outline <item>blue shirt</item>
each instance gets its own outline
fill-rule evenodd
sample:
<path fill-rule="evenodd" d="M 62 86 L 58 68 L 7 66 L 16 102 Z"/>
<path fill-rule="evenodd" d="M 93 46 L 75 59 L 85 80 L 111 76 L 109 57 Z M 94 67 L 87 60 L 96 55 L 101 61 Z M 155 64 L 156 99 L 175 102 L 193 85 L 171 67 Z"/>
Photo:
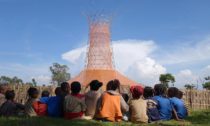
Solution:
<path fill-rule="evenodd" d="M 172 117 L 172 109 L 173 111 L 171 103 L 169 99 L 162 96 L 154 96 L 153 98 L 157 103 L 157 108 L 159 111 L 161 121 L 162 120 L 170 120 Z"/>
<path fill-rule="evenodd" d="M 60 111 L 62 111 L 61 108 L 62 104 L 60 103 L 62 103 L 61 98 L 60 96 L 54 96 L 50 97 L 44 97 L 40 98 L 40 102 L 47 104 L 47 108 L 48 116 L 55 117 L 61 117 L 62 112 Z"/>
<path fill-rule="evenodd" d="M 173 107 L 176 111 L 177 114 L 180 119 L 182 119 L 186 117 L 187 116 L 187 112 L 186 108 L 184 104 L 184 100 L 183 102 L 182 100 L 175 97 L 171 98 L 170 99 L 171 103 Z"/>

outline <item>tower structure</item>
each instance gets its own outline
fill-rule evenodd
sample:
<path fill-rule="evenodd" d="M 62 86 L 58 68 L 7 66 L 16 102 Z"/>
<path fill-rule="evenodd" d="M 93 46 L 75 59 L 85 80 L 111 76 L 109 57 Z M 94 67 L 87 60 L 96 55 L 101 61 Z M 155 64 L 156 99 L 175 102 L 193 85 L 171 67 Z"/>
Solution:
<path fill-rule="evenodd" d="M 90 16 L 89 18 L 88 16 L 89 28 L 89 39 L 88 44 L 86 61 L 85 68 L 75 77 L 68 81 L 70 83 L 74 81 L 79 81 L 83 86 L 87 86 L 91 81 L 96 79 L 102 82 L 103 84 L 103 88 L 104 90 L 108 81 L 115 79 L 118 79 L 123 87 L 127 88 L 131 85 L 135 85 L 137 84 L 135 81 L 131 80 L 117 71 L 114 66 L 114 61 L 112 48 L 111 44 L 111 40 L 110 25 L 111 21 L 109 18 L 105 18 L 100 16 L 93 16 L 95 17 Z"/>

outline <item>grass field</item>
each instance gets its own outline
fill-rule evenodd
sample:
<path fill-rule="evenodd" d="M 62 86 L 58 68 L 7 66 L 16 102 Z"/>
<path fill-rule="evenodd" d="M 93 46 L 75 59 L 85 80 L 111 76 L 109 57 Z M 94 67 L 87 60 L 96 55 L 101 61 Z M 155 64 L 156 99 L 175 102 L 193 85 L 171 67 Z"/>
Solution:
<path fill-rule="evenodd" d="M 128 122 L 115 123 L 107 122 L 103 122 L 91 120 L 90 121 L 84 120 L 67 120 L 55 118 L 40 117 L 42 118 L 35 117 L 31 118 L 21 117 L 12 117 L 8 118 L 2 117 L 0 119 L 0 126 L 138 126 L 143 124 L 135 124 Z M 153 126 L 170 126 L 195 125 L 193 126 L 202 125 L 210 125 L 210 110 L 205 110 L 207 111 L 198 111 L 192 112 L 191 116 L 189 116 L 186 120 L 182 121 L 178 121 L 180 122 L 174 120 L 168 121 L 161 121 L 156 123 L 150 124 L 145 124 L 144 125 Z"/>

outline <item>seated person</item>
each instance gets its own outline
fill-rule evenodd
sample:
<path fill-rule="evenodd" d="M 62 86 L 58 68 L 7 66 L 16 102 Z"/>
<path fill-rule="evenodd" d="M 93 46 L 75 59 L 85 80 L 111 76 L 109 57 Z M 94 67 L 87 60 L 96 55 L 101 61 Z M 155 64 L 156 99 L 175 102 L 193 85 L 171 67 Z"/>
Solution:
<path fill-rule="evenodd" d="M 90 89 L 85 95 L 85 103 L 87 106 L 87 108 L 85 114 L 86 116 L 90 116 L 92 119 L 95 115 L 97 103 L 100 97 L 101 97 L 101 93 L 100 90 L 99 90 L 102 85 L 102 83 L 97 80 L 94 80 L 90 82 L 89 87 L 90 85 Z"/>
<path fill-rule="evenodd" d="M 6 101 L 4 102 L 0 108 L 0 115 L 3 116 L 17 116 L 19 114 L 20 110 L 24 110 L 24 106 L 21 104 L 16 103 L 14 102 L 15 94 L 14 90 L 8 90 L 7 92 L 6 90 L 5 98 L 6 96 Z"/>
<path fill-rule="evenodd" d="M 62 107 L 61 94 L 61 88 L 59 87 L 58 86 L 55 90 L 55 92 L 56 96 L 46 97 L 44 97 L 40 98 L 40 102 L 43 103 L 45 103 L 47 106 L 47 112 L 48 116 L 53 117 L 61 117 L 62 112 L 61 112 L 62 110 L 61 105 Z"/>
<path fill-rule="evenodd" d="M 147 108 L 147 101 L 143 99 L 142 94 L 143 96 L 143 88 L 140 86 L 132 86 L 130 90 L 132 95 L 132 99 L 130 101 L 129 105 L 130 109 L 131 121 L 137 123 L 148 123 Z"/>
<path fill-rule="evenodd" d="M 78 119 L 82 118 L 86 109 L 85 100 L 85 99 L 84 95 L 83 95 L 79 93 L 81 90 L 81 84 L 78 82 L 76 81 L 71 83 L 71 94 L 69 94 L 65 97 L 64 104 L 64 118 L 69 119 Z"/>
<path fill-rule="evenodd" d="M 42 103 L 38 100 L 39 91 L 35 88 L 34 87 L 30 87 L 28 90 L 28 94 L 29 98 L 25 104 L 25 111 L 26 115 L 31 116 L 43 116 L 47 115 L 47 105 Z"/>
<path fill-rule="evenodd" d="M 33 104 L 37 101 L 39 100 L 37 99 L 39 94 L 38 90 L 36 88 L 32 87 L 30 87 L 27 92 L 29 98 L 25 104 L 25 111 L 26 115 L 31 116 L 37 116 L 37 114 L 35 110 L 34 111 L 34 107 Z"/>
<path fill-rule="evenodd" d="M 183 101 L 186 109 L 187 110 L 187 114 L 189 117 L 190 113 L 190 110 L 188 104 L 182 99 L 184 94 L 183 92 L 179 90 L 178 96 L 177 94 L 176 97 Z"/>
<path fill-rule="evenodd" d="M 160 116 L 159 112 L 157 108 L 157 102 L 151 98 L 154 96 L 154 89 L 153 91 L 152 87 L 146 87 L 145 86 L 143 95 L 145 99 L 147 102 L 147 113 L 149 120 L 148 122 L 151 122 L 160 120 Z"/>
<path fill-rule="evenodd" d="M 118 80 L 113 80 L 109 81 L 106 88 L 107 91 L 103 93 L 100 99 L 99 98 L 99 103 L 97 108 L 99 109 L 97 117 L 105 121 L 121 121 L 123 112 L 127 112 L 129 110 L 129 106 L 126 103 L 121 95 L 117 90 L 119 90 L 120 86 L 120 84 Z"/>
<path fill-rule="evenodd" d="M 172 105 L 175 110 L 178 117 L 178 119 L 184 119 L 187 115 L 187 110 L 185 106 L 183 101 L 180 99 L 176 97 L 178 95 L 179 91 L 176 87 L 170 87 L 168 90 L 168 96 L 170 99 Z"/>
<path fill-rule="evenodd" d="M 154 92 L 155 96 L 153 98 L 157 103 L 157 107 L 159 111 L 161 121 L 162 120 L 170 120 L 172 118 L 172 114 L 173 110 L 170 100 L 166 97 L 166 91 L 167 89 L 165 85 L 161 84 L 156 84 L 154 87 Z"/>

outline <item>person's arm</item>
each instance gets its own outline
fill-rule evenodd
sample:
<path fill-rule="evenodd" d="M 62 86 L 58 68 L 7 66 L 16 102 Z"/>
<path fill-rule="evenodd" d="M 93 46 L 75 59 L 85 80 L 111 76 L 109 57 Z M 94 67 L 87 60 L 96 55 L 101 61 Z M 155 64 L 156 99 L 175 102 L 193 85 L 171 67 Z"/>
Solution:
<path fill-rule="evenodd" d="M 180 120 L 175 109 L 173 107 L 172 112 L 174 116 L 174 119 L 178 121 L 181 121 L 181 118 Z"/>
<path fill-rule="evenodd" d="M 129 107 L 121 95 L 120 97 L 120 103 L 122 111 L 125 112 L 129 111 Z"/>
<path fill-rule="evenodd" d="M 19 103 L 15 103 L 17 108 L 23 110 L 25 109 L 25 106 Z"/>

